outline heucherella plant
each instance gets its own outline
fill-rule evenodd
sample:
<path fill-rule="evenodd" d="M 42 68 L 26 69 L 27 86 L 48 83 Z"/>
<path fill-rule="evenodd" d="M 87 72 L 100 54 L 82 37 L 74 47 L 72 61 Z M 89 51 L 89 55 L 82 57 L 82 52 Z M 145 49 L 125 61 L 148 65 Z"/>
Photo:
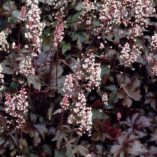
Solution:
<path fill-rule="evenodd" d="M 157 21 L 157 5 L 156 0 L 20 0 L 1 0 L 0 3 L 0 156 L 7 157 L 23 157 L 27 156 L 36 157 L 120 157 L 132 157 L 136 156 L 143 157 L 155 157 L 157 153 L 156 142 L 157 144 L 157 118 L 156 114 L 157 108 L 157 101 L 156 97 L 157 93 L 157 29 L 156 25 Z"/>
<path fill-rule="evenodd" d="M 88 131 L 89 135 L 91 134 L 92 124 L 92 111 L 91 107 L 88 107 L 86 103 L 86 98 L 85 93 L 90 91 L 95 88 L 99 89 L 100 84 L 101 80 L 100 74 L 101 70 L 100 64 L 99 64 L 95 62 L 95 58 L 93 53 L 91 53 L 87 54 L 87 58 L 81 59 L 82 66 L 77 70 L 75 74 L 71 74 L 67 75 L 66 80 L 65 78 L 64 91 L 65 95 L 64 96 L 61 103 L 61 108 L 64 110 L 70 110 L 71 113 L 68 118 L 68 123 L 71 124 L 76 125 L 77 128 L 75 129 L 77 133 L 77 134 L 81 135 Z M 82 82 L 80 81 L 85 80 Z"/>

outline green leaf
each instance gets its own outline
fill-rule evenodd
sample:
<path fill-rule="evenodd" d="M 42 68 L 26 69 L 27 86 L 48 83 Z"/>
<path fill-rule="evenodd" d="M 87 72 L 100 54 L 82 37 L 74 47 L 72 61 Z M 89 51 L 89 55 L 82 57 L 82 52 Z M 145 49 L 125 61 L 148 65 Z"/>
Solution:
<path fill-rule="evenodd" d="M 1 87 L 0 85 L 0 91 L 1 93 L 6 91 L 7 89 L 7 87 L 2 85 Z"/>
<path fill-rule="evenodd" d="M 85 42 L 89 40 L 89 35 L 87 33 L 83 32 L 79 32 L 78 35 L 78 40 L 82 41 L 80 42 Z"/>
<path fill-rule="evenodd" d="M 1 66 L 3 70 L 4 75 L 5 74 L 10 74 L 8 75 L 13 74 L 13 71 L 11 67 L 11 63 L 7 60 L 3 60 L 5 61 L 1 62 Z"/>
<path fill-rule="evenodd" d="M 11 157 L 16 156 L 17 150 L 15 148 L 14 150 L 10 152 L 10 155 Z"/>
<path fill-rule="evenodd" d="M 93 110 L 92 113 L 92 120 L 97 119 L 106 119 L 107 117 L 104 113 L 103 111 L 99 110 Z"/>
<path fill-rule="evenodd" d="M 79 12 L 73 15 L 68 17 L 67 22 L 69 24 L 76 23 L 78 20 L 81 13 L 82 12 Z"/>
<path fill-rule="evenodd" d="M 32 84 L 34 88 L 40 90 L 41 88 L 41 84 L 38 78 L 39 77 L 33 76 L 28 76 L 27 79 L 28 84 L 31 85 Z"/>
<path fill-rule="evenodd" d="M 13 12 L 12 10 L 12 16 L 18 19 L 19 15 L 19 11 L 18 10 L 14 10 Z"/>
<path fill-rule="evenodd" d="M 67 145 L 67 149 L 66 153 L 67 157 L 75 157 L 73 153 L 73 150 L 70 144 Z"/>
<path fill-rule="evenodd" d="M 45 144 L 44 143 L 43 147 L 42 147 L 44 152 L 49 155 L 52 156 L 52 150 L 49 145 Z"/>
<path fill-rule="evenodd" d="M 15 90 L 17 90 L 19 86 L 19 83 L 14 81 L 12 83 L 11 81 L 10 88 L 11 88 Z"/>
<path fill-rule="evenodd" d="M 81 11 L 83 7 L 83 5 L 81 1 L 80 3 L 78 3 L 75 9 L 78 11 Z"/>
<path fill-rule="evenodd" d="M 14 11 L 12 10 L 17 10 L 17 9 L 16 5 L 14 1 L 6 1 L 6 3 L 4 3 L 3 8 L 8 11 L 10 12 L 11 10 Z"/>
<path fill-rule="evenodd" d="M 110 71 L 110 67 L 107 65 L 108 66 L 103 66 L 101 69 L 101 77 L 103 77 L 105 75 L 109 75 Z"/>
<path fill-rule="evenodd" d="M 55 151 L 55 156 L 53 157 L 66 157 L 63 152 L 56 150 Z"/>
<path fill-rule="evenodd" d="M 94 27 L 99 27 L 100 26 L 100 22 L 96 20 L 95 20 L 93 21 L 92 22 Z"/>
<path fill-rule="evenodd" d="M 117 91 L 117 87 L 114 85 L 107 85 L 109 86 L 105 86 L 104 89 L 108 90 L 112 92 L 113 92 Z"/>
<path fill-rule="evenodd" d="M 107 108 L 112 108 L 113 106 L 113 104 L 117 103 L 118 99 L 117 95 L 115 94 L 117 93 L 111 93 L 109 96 L 109 100 Z"/>
<path fill-rule="evenodd" d="M 72 39 L 73 41 L 78 40 L 81 42 L 85 42 L 85 43 L 89 42 L 89 35 L 87 33 L 83 32 L 76 32 L 72 33 Z"/>
<path fill-rule="evenodd" d="M 82 44 L 80 40 L 77 40 L 77 46 L 79 50 L 82 50 Z"/>
<path fill-rule="evenodd" d="M 0 31 L 4 30 L 5 27 L 7 27 L 8 23 L 7 19 L 4 19 L 0 17 Z"/>
<path fill-rule="evenodd" d="M 69 50 L 71 49 L 71 44 L 70 43 L 62 42 L 61 46 L 62 48 L 62 52 L 63 54 Z"/>

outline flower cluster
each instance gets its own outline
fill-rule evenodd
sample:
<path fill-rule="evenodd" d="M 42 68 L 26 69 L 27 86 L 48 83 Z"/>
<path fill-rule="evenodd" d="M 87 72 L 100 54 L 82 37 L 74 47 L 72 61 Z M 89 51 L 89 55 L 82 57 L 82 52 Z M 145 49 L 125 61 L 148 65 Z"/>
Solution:
<path fill-rule="evenodd" d="M 57 156 L 110 157 L 129 156 L 154 157 L 157 153 L 157 119 L 156 115 L 157 103 L 156 97 L 157 93 L 156 87 L 157 81 L 157 31 L 156 27 L 157 17 L 157 8 L 155 0 L 24 0 L 20 1 L 16 0 L 4 0 L 0 2 L 0 114 L 0 156 L 24 156 L 28 154 L 31 156 Z M 45 139 L 53 137 L 53 141 L 54 149 L 51 149 L 52 143 Z"/>
<path fill-rule="evenodd" d="M 19 20 L 24 21 L 26 20 L 26 6 L 23 6 L 20 11 L 19 15 L 18 19 L 19 17 Z"/>
<path fill-rule="evenodd" d="M 63 9 L 66 4 L 67 6 L 68 0 L 50 0 L 48 1 L 42 0 L 43 2 L 53 6 L 53 8 L 57 10 L 58 8 L 58 10 Z"/>
<path fill-rule="evenodd" d="M 96 63 L 95 60 L 95 55 L 93 53 L 89 53 L 83 61 L 82 66 L 82 71 L 84 71 L 79 73 L 82 73 L 82 76 L 84 80 L 88 81 L 86 88 L 89 91 L 91 91 L 94 87 L 99 88 L 101 81 L 101 68 L 100 63 Z"/>
<path fill-rule="evenodd" d="M 70 74 L 69 74 L 66 79 L 65 81 L 64 90 L 65 94 L 60 104 L 62 109 L 65 110 L 69 109 L 71 113 L 68 118 L 68 123 L 71 124 L 75 125 L 78 127 L 75 130 L 78 135 L 82 135 L 86 132 L 88 132 L 90 136 L 90 134 L 92 126 L 92 113 L 91 108 L 86 106 L 86 98 L 83 92 L 84 91 L 79 91 L 77 79 L 74 75 Z M 71 104 L 70 102 L 70 98 L 73 102 Z"/>
<path fill-rule="evenodd" d="M 69 99 L 69 95 L 67 94 L 65 94 L 60 104 L 62 109 L 65 110 L 67 110 L 69 108 L 70 104 Z"/>
<path fill-rule="evenodd" d="M 1 32 L 0 33 L 0 51 L 7 51 L 9 47 L 9 45 L 7 41 L 6 36 L 4 31 L 3 31 Z"/>
<path fill-rule="evenodd" d="M 150 0 L 132 0 L 122 1 L 108 0 L 103 2 L 101 2 L 97 4 L 97 6 L 99 9 L 99 19 L 101 22 L 101 27 L 106 30 L 105 31 L 106 33 L 110 33 L 115 28 L 121 24 L 125 26 L 125 28 L 127 28 L 130 35 L 135 37 L 141 35 L 142 35 L 142 31 L 146 25 L 147 23 L 147 17 L 153 13 L 154 11 L 152 5 L 152 1 Z"/>
<path fill-rule="evenodd" d="M 27 77 L 28 76 L 36 75 L 35 74 L 35 68 L 33 67 L 32 60 L 30 56 L 26 56 L 23 60 L 20 61 L 19 68 L 19 73 L 22 74 Z"/>
<path fill-rule="evenodd" d="M 66 76 L 64 84 L 64 88 L 63 90 L 65 94 L 60 104 L 63 110 L 67 110 L 70 105 L 69 99 L 73 97 L 77 94 L 78 84 L 77 80 L 75 80 L 75 76 L 72 74 L 70 74 Z"/>
<path fill-rule="evenodd" d="M 57 17 L 56 18 L 57 22 L 54 32 L 54 39 L 53 40 L 55 50 L 56 49 L 61 41 L 63 40 L 64 32 L 64 23 L 62 15 L 61 15 Z"/>
<path fill-rule="evenodd" d="M 78 86 L 78 84 L 76 80 L 75 81 L 75 76 L 71 74 L 70 74 L 66 77 L 64 85 L 64 92 L 66 92 L 69 96 L 69 98 L 71 98 L 75 92 L 75 90 Z"/>
<path fill-rule="evenodd" d="M 120 14 L 121 9 L 121 5 L 120 1 L 108 0 L 106 1 L 104 1 L 106 2 L 102 4 L 104 5 L 100 5 L 99 8 L 100 8 L 99 15 L 100 21 L 102 22 L 103 28 L 104 26 L 108 28 L 109 29 L 106 29 L 107 32 L 111 30 L 114 23 L 115 24 L 120 24 L 121 12 Z"/>
<path fill-rule="evenodd" d="M 152 53 L 151 53 L 146 57 L 149 64 L 149 71 L 150 75 L 155 76 L 157 76 L 157 61 L 154 54 Z"/>
<path fill-rule="evenodd" d="M 79 127 L 75 129 L 76 133 L 81 136 L 86 132 L 88 132 L 90 136 L 91 132 L 92 124 L 92 113 L 91 108 L 86 106 L 86 98 L 82 91 L 81 90 L 78 94 L 78 97 L 74 107 L 73 107 L 71 111 L 72 113 L 68 118 L 68 122 L 69 124 L 73 124 L 74 126 L 74 124 L 78 126 Z"/>
<path fill-rule="evenodd" d="M 102 99 L 102 100 L 105 106 L 109 105 L 108 104 L 108 96 L 106 92 L 104 94 L 103 92 Z"/>
<path fill-rule="evenodd" d="M 84 14 L 90 12 L 90 11 L 95 9 L 95 7 L 93 3 L 94 2 L 92 2 L 89 0 L 85 0 L 81 3 L 83 3 L 83 8 L 85 12 L 84 13 Z"/>
<path fill-rule="evenodd" d="M 132 19 L 134 16 L 135 21 L 132 22 L 130 18 L 131 23 L 130 21 L 130 23 L 133 27 L 129 30 L 131 34 L 131 35 L 136 37 L 137 36 L 142 35 L 142 32 L 144 28 L 147 24 L 148 19 L 146 18 L 149 17 L 154 11 L 154 10 L 152 6 L 152 1 L 150 0 L 144 0 L 146 1 L 142 0 L 135 0 L 131 1 L 131 2 L 129 6 L 131 6 L 132 10 Z"/>
<path fill-rule="evenodd" d="M 36 52 L 40 53 L 41 51 L 41 39 L 40 37 L 42 33 L 44 27 L 44 23 L 41 23 L 40 21 L 41 15 L 40 17 L 41 12 L 39 7 L 38 6 L 38 2 L 39 4 L 38 0 L 32 0 L 34 1 L 27 0 L 26 2 L 26 6 L 28 9 L 28 10 L 26 18 L 26 23 L 27 21 L 26 26 L 27 32 L 25 33 L 25 37 L 29 40 L 32 46 L 34 52 Z"/>
<path fill-rule="evenodd" d="M 137 23 L 142 26 L 143 25 L 144 25 L 146 21 L 146 17 L 150 17 L 148 16 L 151 15 L 154 11 L 153 7 L 152 6 L 152 1 L 150 0 L 133 0 L 132 2 L 131 0 L 132 6 L 133 10 L 134 8 L 135 23 Z"/>
<path fill-rule="evenodd" d="M 27 101 L 28 97 L 27 92 L 25 88 L 22 88 L 19 92 L 19 94 L 17 94 L 13 95 L 13 96 L 8 93 L 5 94 L 5 100 L 6 98 L 5 105 L 5 110 L 9 115 L 14 117 L 15 118 L 18 125 L 17 124 L 17 128 L 22 128 L 25 122 L 25 114 L 27 114 L 28 110 L 28 99 Z"/>
<path fill-rule="evenodd" d="M 128 44 L 128 42 L 123 46 L 125 47 L 122 47 L 121 53 L 119 57 L 121 64 L 122 64 L 128 67 L 133 63 L 136 62 L 138 57 L 141 53 L 140 47 L 139 46 L 134 44 L 131 49 L 129 42 Z"/>
<path fill-rule="evenodd" d="M 86 98 L 84 94 L 84 90 L 83 86 L 89 93 L 92 89 L 96 88 L 100 89 L 99 88 L 101 80 L 100 74 L 101 72 L 100 64 L 95 62 L 95 57 L 93 53 L 88 53 L 86 57 L 82 59 L 82 66 L 78 67 L 80 68 L 76 70 L 76 73 L 67 75 L 65 81 L 64 86 L 64 90 L 65 94 L 60 104 L 62 109 L 65 110 L 69 109 L 71 112 L 71 113 L 68 118 L 68 123 L 73 124 L 78 126 L 78 129 L 77 127 L 76 132 L 80 135 L 84 134 L 86 132 L 90 133 L 92 125 L 92 113 L 91 108 L 86 106 Z M 82 80 L 86 81 L 82 84 L 82 86 L 81 88 L 79 82 Z M 70 105 L 70 99 L 72 100 Z"/>
<path fill-rule="evenodd" d="M 155 62 L 151 65 L 150 74 L 152 74 L 152 76 L 157 76 L 157 61 L 153 61 Z"/>
<path fill-rule="evenodd" d="M 157 33 L 156 33 L 152 36 L 151 41 L 151 46 L 152 50 L 157 50 Z"/>

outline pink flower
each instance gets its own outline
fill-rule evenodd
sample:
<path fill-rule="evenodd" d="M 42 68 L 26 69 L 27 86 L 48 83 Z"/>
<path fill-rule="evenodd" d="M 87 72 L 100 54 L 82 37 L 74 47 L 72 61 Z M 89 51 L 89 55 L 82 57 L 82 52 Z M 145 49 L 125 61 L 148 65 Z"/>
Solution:
<path fill-rule="evenodd" d="M 119 120 L 123 117 L 122 116 L 120 112 L 117 112 L 117 120 Z"/>
<path fill-rule="evenodd" d="M 45 26 L 44 23 L 40 22 L 41 15 L 40 17 L 41 12 L 39 7 L 38 4 L 39 3 L 38 0 L 32 0 L 34 1 L 27 0 L 26 2 L 26 6 L 28 9 L 28 11 L 26 17 L 26 23 L 27 21 L 26 25 L 27 33 L 26 31 L 25 36 L 29 41 L 31 46 L 32 46 L 34 53 L 38 52 L 39 54 L 41 51 L 41 43 L 42 41 L 40 37 L 42 35 L 42 31 Z M 22 12 L 24 12 L 23 10 Z"/>
<path fill-rule="evenodd" d="M 28 106 L 29 104 L 27 99 L 28 99 L 27 93 L 25 89 L 26 88 L 22 88 L 19 92 L 18 94 L 12 95 L 11 95 L 8 93 L 5 94 L 5 100 L 6 98 L 5 105 L 5 111 L 11 116 L 17 119 L 16 120 L 16 121 L 18 125 L 15 127 L 19 128 L 23 127 L 23 126 L 25 122 L 25 114 L 27 114 L 28 110 Z"/>
<path fill-rule="evenodd" d="M 151 45 L 152 49 L 153 50 L 157 50 L 157 33 L 155 33 L 152 37 Z"/>
<path fill-rule="evenodd" d="M 62 16 L 58 16 L 60 17 L 57 17 L 57 22 L 54 32 L 54 40 L 53 38 L 54 45 L 55 50 L 63 39 L 64 35 L 64 22 L 62 18 Z"/>

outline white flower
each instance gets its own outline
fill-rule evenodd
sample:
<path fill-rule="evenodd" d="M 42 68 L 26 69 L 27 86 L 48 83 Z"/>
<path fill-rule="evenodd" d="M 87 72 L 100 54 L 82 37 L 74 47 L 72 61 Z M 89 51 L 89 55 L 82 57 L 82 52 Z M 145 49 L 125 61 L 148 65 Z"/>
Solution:
<path fill-rule="evenodd" d="M 4 31 L 0 32 L 0 51 L 7 51 L 7 50 L 9 47 L 9 45 L 7 41 L 6 36 Z"/>
<path fill-rule="evenodd" d="M 157 33 L 155 33 L 152 37 L 151 44 L 152 50 L 157 50 Z"/>
<path fill-rule="evenodd" d="M 19 69 L 19 73 L 23 74 L 25 76 L 35 75 L 35 70 L 33 66 L 31 57 L 29 56 L 24 57 L 26 58 L 22 58 L 21 62 L 20 60 Z"/>
<path fill-rule="evenodd" d="M 21 128 L 25 122 L 24 113 L 25 115 L 28 111 L 28 105 L 29 105 L 27 100 L 28 98 L 26 90 L 23 87 L 19 92 L 18 94 L 13 95 L 13 96 L 8 93 L 5 94 L 5 100 L 6 98 L 5 105 L 5 111 L 10 115 L 16 118 L 17 118 L 16 121 L 18 125 L 17 128 Z"/>
<path fill-rule="evenodd" d="M 126 43 L 122 49 L 121 53 L 119 57 L 121 64 L 123 64 L 128 67 L 132 65 L 132 63 L 136 62 L 136 61 L 138 57 L 141 53 L 140 48 L 138 45 L 133 45 L 132 49 L 131 47 L 130 49 L 130 44 L 128 43 Z"/>
<path fill-rule="evenodd" d="M 103 92 L 102 99 L 102 100 L 105 106 L 109 105 L 108 104 L 108 96 L 106 92 L 104 94 Z"/>
<path fill-rule="evenodd" d="M 40 53 L 41 51 L 41 43 L 42 41 L 40 37 L 42 34 L 43 28 L 44 30 L 45 24 L 41 22 L 40 21 L 40 17 L 41 11 L 38 5 L 38 0 L 34 0 L 30 1 L 31 0 L 26 0 L 26 5 L 29 9 L 26 16 L 26 23 L 27 21 L 26 26 L 27 32 L 25 33 L 25 37 L 29 40 L 33 48 L 33 51 L 36 51 Z"/>
<path fill-rule="evenodd" d="M 77 127 L 79 128 L 75 129 L 77 133 L 77 134 L 81 135 L 85 133 L 86 132 L 88 132 L 90 136 L 91 132 L 92 124 L 92 109 L 90 107 L 86 107 L 86 98 L 82 91 L 78 93 L 78 99 L 72 110 L 72 112 L 69 116 L 68 119 L 68 123 L 70 124 L 74 124 L 79 126 Z"/>
<path fill-rule="evenodd" d="M 101 81 L 101 67 L 99 63 L 95 63 L 95 55 L 92 53 L 88 54 L 87 53 L 87 58 L 84 59 L 83 62 L 82 66 L 83 70 L 83 75 L 84 79 L 88 81 L 87 88 L 88 91 L 91 91 L 94 87 L 99 88 Z"/>
<path fill-rule="evenodd" d="M 75 130 L 77 134 L 81 136 L 83 134 L 88 131 L 89 135 L 91 134 L 92 122 L 92 111 L 91 107 L 87 107 L 86 100 L 86 98 L 84 94 L 84 89 L 82 89 L 82 87 L 89 91 L 96 87 L 98 90 L 101 82 L 101 68 L 99 63 L 95 63 L 95 55 L 92 53 L 88 54 L 87 54 L 86 58 L 82 59 L 82 65 L 83 66 L 78 66 L 78 69 L 76 69 L 75 73 L 67 75 L 65 81 L 64 88 L 64 92 L 65 94 L 60 104 L 62 109 L 65 110 L 69 109 L 71 114 L 69 115 L 68 119 L 68 123 L 71 124 L 78 126 Z M 79 81 L 81 81 L 84 80 L 85 82 L 84 84 L 80 86 Z M 69 103 L 69 99 L 71 99 L 71 104 Z M 81 65 L 81 61 L 80 60 L 80 65 Z"/>

